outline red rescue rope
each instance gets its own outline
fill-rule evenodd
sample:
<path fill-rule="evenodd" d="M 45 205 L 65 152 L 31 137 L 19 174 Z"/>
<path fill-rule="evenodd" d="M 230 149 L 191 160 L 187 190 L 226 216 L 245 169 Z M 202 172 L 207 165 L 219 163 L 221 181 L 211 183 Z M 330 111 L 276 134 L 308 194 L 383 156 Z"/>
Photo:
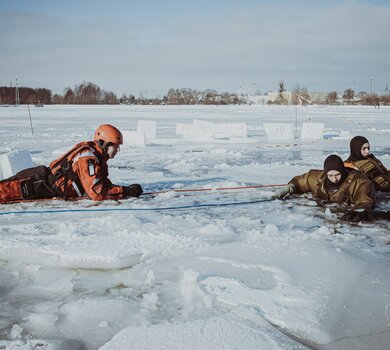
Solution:
<path fill-rule="evenodd" d="M 159 191 L 151 192 L 144 192 L 143 195 L 148 195 L 165 193 L 172 192 L 187 192 L 218 191 L 232 190 L 251 189 L 260 188 L 277 187 L 281 187 L 287 185 L 285 184 L 271 184 L 267 185 L 255 185 L 247 186 L 229 187 L 209 188 L 205 188 L 183 189 L 172 189 Z"/>
<path fill-rule="evenodd" d="M 171 189 L 159 191 L 149 192 L 144 192 L 143 195 L 152 195 L 172 192 L 176 193 L 195 192 L 219 191 L 231 190 L 254 189 L 258 188 L 281 187 L 287 184 L 269 184 L 267 185 L 255 185 L 247 186 L 229 187 L 207 188 L 180 189 Z M 9 204 L 34 202 L 49 201 L 47 200 L 54 201 L 64 201 L 64 198 L 55 197 L 53 198 L 31 199 L 16 200 L 14 201 L 9 201 L 5 203 L 0 203 L 1 204 Z M 68 202 L 81 200 L 89 198 L 86 197 L 78 197 L 72 198 L 72 197 L 67 199 Z"/>

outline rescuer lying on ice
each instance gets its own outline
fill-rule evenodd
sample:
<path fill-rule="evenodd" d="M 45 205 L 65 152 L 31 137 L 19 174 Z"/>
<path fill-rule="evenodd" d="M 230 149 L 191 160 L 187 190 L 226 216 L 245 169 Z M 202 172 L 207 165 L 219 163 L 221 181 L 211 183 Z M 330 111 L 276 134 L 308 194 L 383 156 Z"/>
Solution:
<path fill-rule="evenodd" d="M 0 203 L 9 203 L 27 200 L 59 197 L 64 199 L 81 197 L 86 196 L 93 200 L 99 201 L 107 199 L 119 199 L 129 197 L 138 197 L 144 192 L 139 184 L 133 184 L 129 186 L 119 186 L 112 184 L 108 177 L 108 168 L 107 161 L 115 157 L 123 142 L 123 137 L 120 131 L 112 125 L 106 124 L 98 127 L 94 135 L 94 141 L 88 141 L 79 143 L 58 159 L 52 162 L 49 167 L 43 166 L 26 169 L 7 179 L 0 181 Z"/>
<path fill-rule="evenodd" d="M 278 199 L 284 199 L 288 198 L 293 194 L 301 194 L 310 192 L 314 197 L 329 203 L 346 204 L 352 208 L 342 216 L 342 220 L 357 222 L 363 220 L 370 221 L 375 218 L 384 219 L 390 219 L 390 211 L 377 211 L 372 209 L 375 207 L 375 191 L 373 183 L 360 171 L 346 168 L 341 158 L 336 155 L 329 155 L 324 162 L 324 170 L 312 170 L 302 175 L 296 176 L 284 187 L 277 192 L 274 197 Z"/>
<path fill-rule="evenodd" d="M 376 191 L 386 192 L 390 192 L 390 171 L 383 165 L 381 161 L 374 156 L 370 151 L 370 146 L 369 142 L 365 137 L 361 136 L 356 136 L 350 140 L 350 155 L 346 161 L 344 161 L 344 165 L 349 168 L 355 169 L 360 171 L 368 177 L 374 184 Z"/>

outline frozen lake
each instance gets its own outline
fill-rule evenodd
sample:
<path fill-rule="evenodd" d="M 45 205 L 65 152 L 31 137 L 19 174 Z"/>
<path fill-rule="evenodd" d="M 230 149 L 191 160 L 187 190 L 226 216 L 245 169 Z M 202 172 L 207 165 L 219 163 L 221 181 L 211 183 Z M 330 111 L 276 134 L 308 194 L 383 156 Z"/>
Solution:
<path fill-rule="evenodd" d="M 276 188 L 266 187 L 257 189 L 193 192 L 168 192 L 119 202 L 107 201 L 96 206 L 88 199 L 75 202 L 54 201 L 0 205 L 0 349 L 35 349 L 46 344 L 51 349 L 247 349 L 387 349 L 390 341 L 390 241 L 388 222 L 353 225 L 337 221 L 337 217 L 307 197 L 285 201 L 267 201 Z M 282 184 L 312 168 L 321 169 L 327 154 L 336 153 L 344 159 L 349 155 L 349 139 L 361 134 L 370 141 L 372 152 L 390 169 L 390 107 L 336 106 L 329 107 L 259 106 L 74 106 L 53 105 L 42 108 L 30 107 L 34 136 L 31 131 L 27 106 L 0 107 L 0 154 L 17 149 L 28 149 L 36 165 L 47 164 L 78 142 L 92 139 L 95 127 L 109 122 L 122 130 L 135 130 L 139 121 L 156 121 L 158 135 L 144 147 L 123 146 L 116 158 L 109 162 L 111 182 L 121 185 L 140 183 L 146 192 L 176 189 L 230 187 Z M 217 123 L 246 123 L 248 134 L 247 138 L 185 139 L 176 134 L 176 124 L 191 124 L 194 119 Z M 324 123 L 324 138 L 319 140 L 281 139 L 268 140 L 263 123 L 291 123 L 298 137 L 302 124 L 307 122 Z M 251 201 L 259 201 L 255 204 L 190 208 L 174 210 L 129 210 Z M 378 196 L 378 208 L 390 210 L 389 195 Z M 113 211 L 70 211 L 75 209 L 109 209 Z M 27 210 L 44 211 L 39 213 L 23 214 Z"/>

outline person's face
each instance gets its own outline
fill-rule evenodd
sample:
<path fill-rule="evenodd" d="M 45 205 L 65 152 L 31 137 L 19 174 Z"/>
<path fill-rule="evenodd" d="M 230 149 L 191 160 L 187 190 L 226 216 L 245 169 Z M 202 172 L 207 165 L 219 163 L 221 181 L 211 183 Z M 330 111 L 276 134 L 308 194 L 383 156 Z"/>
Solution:
<path fill-rule="evenodd" d="M 329 180 L 330 181 L 335 184 L 339 183 L 339 182 L 341 179 L 341 173 L 339 171 L 335 170 L 331 170 L 327 172 L 327 177 Z"/>
<path fill-rule="evenodd" d="M 363 144 L 361 148 L 361 152 L 364 158 L 368 157 L 370 154 L 370 147 L 369 143 L 364 143 L 366 144 Z"/>
<path fill-rule="evenodd" d="M 110 159 L 114 158 L 116 155 L 120 150 L 120 146 L 118 145 L 110 145 L 108 146 L 106 151 Z"/>

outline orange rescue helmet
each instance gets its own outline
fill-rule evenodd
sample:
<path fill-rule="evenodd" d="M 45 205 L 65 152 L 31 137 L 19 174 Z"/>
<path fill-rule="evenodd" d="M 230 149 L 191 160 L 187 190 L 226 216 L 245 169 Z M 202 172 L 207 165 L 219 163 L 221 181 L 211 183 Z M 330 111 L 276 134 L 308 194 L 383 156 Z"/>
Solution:
<path fill-rule="evenodd" d="M 102 149 L 105 150 L 108 145 L 119 145 L 123 144 L 123 136 L 121 132 L 115 127 L 109 124 L 103 124 L 105 125 L 100 125 L 96 130 L 94 136 L 94 141 L 97 142 Z"/>

